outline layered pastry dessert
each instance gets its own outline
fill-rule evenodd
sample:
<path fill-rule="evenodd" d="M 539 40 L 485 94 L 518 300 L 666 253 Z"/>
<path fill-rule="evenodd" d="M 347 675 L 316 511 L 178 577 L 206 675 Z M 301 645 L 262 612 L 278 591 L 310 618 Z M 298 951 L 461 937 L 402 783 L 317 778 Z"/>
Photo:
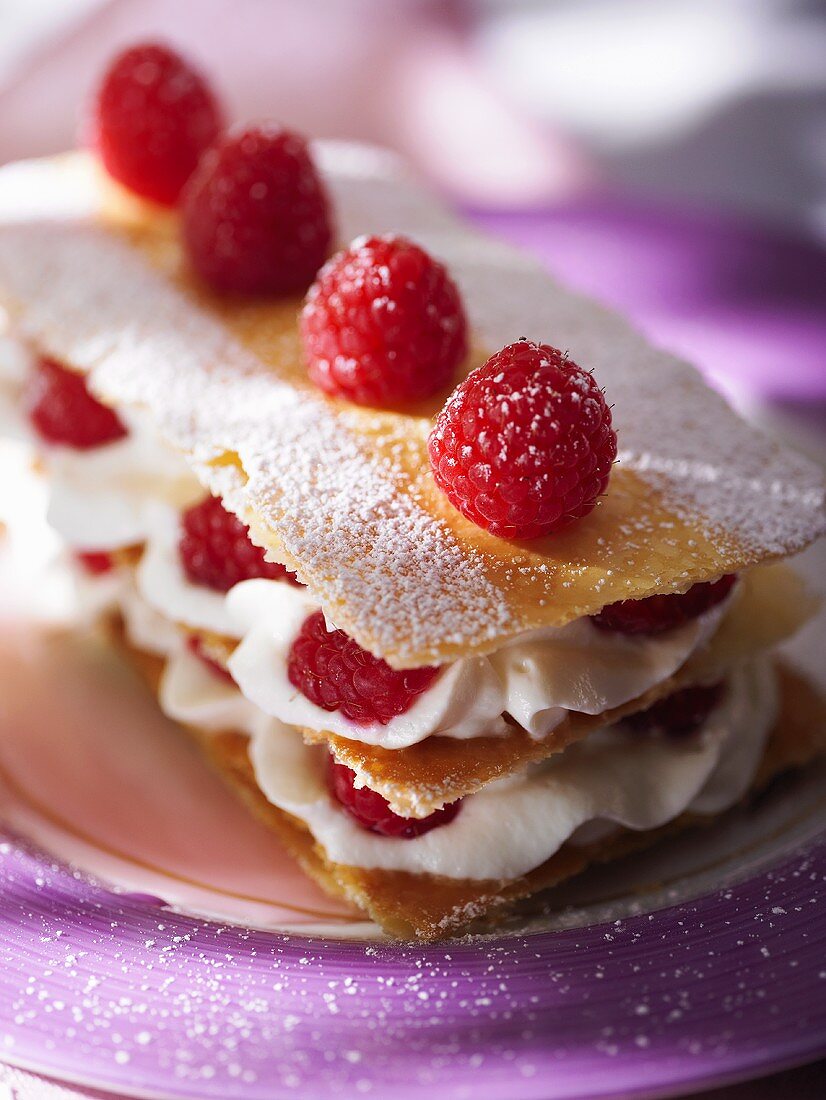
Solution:
<path fill-rule="evenodd" d="M 749 426 L 687 364 L 651 346 L 620 317 L 560 285 L 528 257 L 462 226 L 387 153 L 355 145 L 307 142 L 275 125 L 223 131 L 218 103 L 203 77 L 165 46 L 129 49 L 112 63 L 95 99 L 91 150 L 5 167 L 0 173 L 0 296 L 8 328 L 0 375 L 5 426 L 31 440 L 50 491 L 50 515 L 87 606 L 210 762 L 324 887 L 355 902 L 391 934 L 430 939 L 493 920 L 521 898 L 685 826 L 714 820 L 788 767 L 806 765 L 826 746 L 812 690 L 770 654 L 811 615 L 814 600 L 783 560 L 824 531 L 822 472 Z"/>

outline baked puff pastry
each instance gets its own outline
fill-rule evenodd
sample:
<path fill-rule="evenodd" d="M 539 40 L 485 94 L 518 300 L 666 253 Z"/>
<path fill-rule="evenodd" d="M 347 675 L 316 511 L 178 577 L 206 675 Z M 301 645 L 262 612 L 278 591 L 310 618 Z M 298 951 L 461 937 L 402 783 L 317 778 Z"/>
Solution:
<path fill-rule="evenodd" d="M 691 366 L 653 347 L 622 318 L 558 284 L 531 259 L 462 225 L 409 177 L 393 156 L 368 147 L 320 142 L 313 150 L 336 222 L 339 248 L 364 235 L 403 234 L 444 264 L 460 293 L 470 329 L 467 356 L 449 385 L 415 403 L 373 408 L 323 393 L 308 375 L 299 324 L 301 297 L 241 296 L 212 291 L 194 274 L 181 241 L 179 214 L 143 202 L 113 184 L 85 153 L 9 166 L 0 171 L 0 298 L 17 358 L 0 375 L 4 404 L 41 449 L 56 527 L 87 577 L 106 577 L 108 598 L 100 604 L 117 645 L 144 670 L 164 710 L 191 733 L 207 758 L 326 888 L 351 898 L 391 934 L 429 939 L 455 933 L 580 870 L 735 806 L 780 770 L 806 762 L 822 750 L 823 711 L 815 695 L 767 655 L 810 616 L 813 600 L 783 561 L 824 531 L 822 472 L 742 421 Z M 562 530 L 529 540 L 498 538 L 456 509 L 432 476 L 427 437 L 452 388 L 492 355 L 525 335 L 552 345 L 592 372 L 610 400 L 620 453 L 596 508 Z M 357 720 L 297 687 L 292 666 L 314 615 L 315 629 L 338 635 L 368 670 L 401 671 L 418 686 L 408 707 L 382 720 Z M 46 357 L 121 425 L 103 445 L 77 450 L 38 438 L 31 381 Z M 199 582 L 183 548 L 216 524 L 211 497 L 232 517 L 226 560 L 211 563 L 226 585 Z M 662 630 L 612 629 L 613 608 L 671 596 L 692 609 Z M 232 571 L 254 551 L 257 572 Z"/>

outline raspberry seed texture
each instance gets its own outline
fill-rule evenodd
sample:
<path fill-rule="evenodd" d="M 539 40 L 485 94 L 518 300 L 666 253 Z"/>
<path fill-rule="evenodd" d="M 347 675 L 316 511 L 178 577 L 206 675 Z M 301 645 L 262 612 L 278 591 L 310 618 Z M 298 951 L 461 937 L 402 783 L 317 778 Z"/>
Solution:
<path fill-rule="evenodd" d="M 439 414 L 428 443 L 431 468 L 436 483 L 461 514 L 498 537 L 510 539 L 532 539 L 553 533 L 588 515 L 606 488 L 618 446 L 609 408 L 595 378 L 555 348 L 523 339 L 504 348 L 471 373 L 454 391 Z"/>
<path fill-rule="evenodd" d="M 355 783 L 356 776 L 353 771 L 330 756 L 329 761 L 328 783 L 332 795 L 359 824 L 369 831 L 388 837 L 410 839 L 420 836 L 439 826 L 446 825 L 455 818 L 460 808 L 460 801 L 448 804 L 424 818 L 419 819 L 402 817 L 391 810 L 385 798 L 377 792 L 366 787 L 356 788 Z"/>
<path fill-rule="evenodd" d="M 459 292 L 442 264 L 405 237 L 389 236 L 360 238 L 327 263 L 310 289 L 301 317 L 301 331 L 310 378 L 325 392 L 364 405 L 383 406 L 422 399 L 446 386 L 467 353 L 467 324 Z"/>
<path fill-rule="evenodd" d="M 682 626 L 701 615 L 724 600 L 728 595 L 736 581 L 736 575 L 728 573 L 715 582 L 702 582 L 694 584 L 687 592 L 680 594 L 656 595 L 638 600 L 625 600 L 608 605 L 590 619 L 594 625 L 603 630 L 632 635 L 653 635 Z"/>
<path fill-rule="evenodd" d="M 208 497 L 182 513 L 179 547 L 180 559 L 187 577 L 194 583 L 225 592 L 241 581 L 256 578 L 287 581 L 298 586 L 300 582 L 284 565 L 264 560 L 264 550 L 251 542 L 246 526 L 235 516 L 224 508 L 218 497 Z"/>
<path fill-rule="evenodd" d="M 407 711 L 417 698 L 431 683 L 439 671 L 432 667 L 404 670 L 394 670 L 383 660 L 372 655 L 341 630 L 328 631 L 323 613 L 319 610 L 306 619 L 292 644 L 288 659 L 288 679 L 311 702 L 327 711 L 339 711 L 354 723 L 362 725 L 377 723 L 385 725 L 395 717 Z"/>

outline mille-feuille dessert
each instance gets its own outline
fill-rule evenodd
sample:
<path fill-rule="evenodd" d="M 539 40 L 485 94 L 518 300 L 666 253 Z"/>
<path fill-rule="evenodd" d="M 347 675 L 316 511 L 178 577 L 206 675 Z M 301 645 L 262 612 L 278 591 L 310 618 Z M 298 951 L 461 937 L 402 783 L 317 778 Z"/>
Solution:
<path fill-rule="evenodd" d="M 455 933 L 568 876 L 737 805 L 784 768 L 805 764 L 825 748 L 826 732 L 815 693 L 769 654 L 810 615 L 813 600 L 783 560 L 824 531 L 822 472 L 741 421 L 692 367 L 651 346 L 619 316 L 560 286 L 530 259 L 461 225 L 382 151 L 346 144 L 313 144 L 273 125 L 223 132 L 219 107 L 204 78 L 165 46 L 129 49 L 112 63 L 95 99 L 93 151 L 8 166 L 0 172 L 0 295 L 10 333 L 0 367 L 6 421 L 33 441 L 50 493 L 50 519 L 113 639 L 147 676 L 165 713 L 182 724 L 214 767 L 327 889 L 351 899 L 391 934 L 429 939 Z"/>

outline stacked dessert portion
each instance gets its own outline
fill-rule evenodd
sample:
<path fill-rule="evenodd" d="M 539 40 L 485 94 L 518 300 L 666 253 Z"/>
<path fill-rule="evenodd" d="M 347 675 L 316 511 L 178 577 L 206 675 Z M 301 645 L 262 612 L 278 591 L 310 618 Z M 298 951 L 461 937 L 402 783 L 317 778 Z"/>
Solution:
<path fill-rule="evenodd" d="M 14 428 L 33 440 L 51 495 L 50 516 L 91 606 L 214 766 L 327 889 L 352 899 L 392 934 L 429 938 L 451 934 L 583 869 L 731 808 L 783 769 L 812 760 L 826 739 L 812 691 L 768 655 L 807 618 L 813 601 L 782 560 L 823 532 L 823 483 L 818 469 L 747 426 L 690 366 L 654 348 L 616 315 L 561 287 L 529 259 L 458 224 L 384 152 L 339 143 L 313 146 L 274 125 L 224 132 L 215 98 L 201 75 L 166 47 L 141 45 L 114 60 L 95 99 L 93 151 L 10 166 L 0 172 L 0 295 L 10 334 L 0 382 Z"/>

